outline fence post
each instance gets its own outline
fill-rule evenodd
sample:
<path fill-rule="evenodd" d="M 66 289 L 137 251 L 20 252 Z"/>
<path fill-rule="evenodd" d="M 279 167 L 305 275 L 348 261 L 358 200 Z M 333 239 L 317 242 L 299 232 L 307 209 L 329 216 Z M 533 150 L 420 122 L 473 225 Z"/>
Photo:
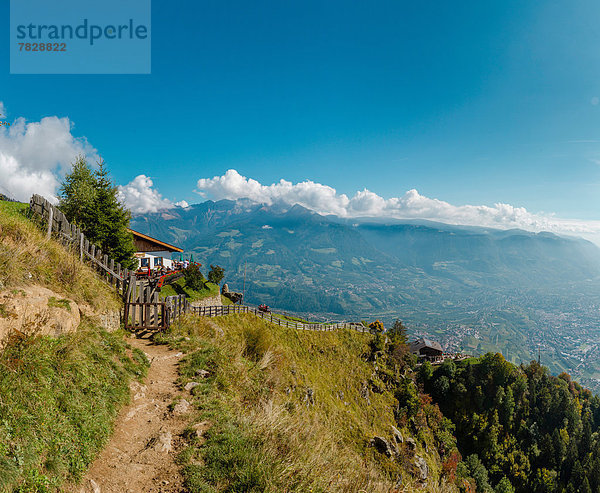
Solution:
<path fill-rule="evenodd" d="M 149 326 L 151 321 L 151 309 L 150 305 L 145 305 L 145 319 L 144 324 L 145 326 Z M 150 288 L 151 287 L 147 286 L 144 289 L 144 295 L 145 303 L 150 303 L 151 301 L 151 297 Z"/>
<path fill-rule="evenodd" d="M 53 223 L 53 214 L 54 208 L 51 206 L 50 205 L 49 212 L 48 225 L 46 238 L 49 239 L 50 239 L 52 231 Z"/>
<path fill-rule="evenodd" d="M 131 297 L 129 301 L 134 303 L 138 303 L 138 282 L 132 274 L 131 278 L 132 288 Z M 134 328 L 137 324 L 137 305 L 134 304 L 131 311 L 132 315 L 132 325 Z"/>
<path fill-rule="evenodd" d="M 159 298 L 158 292 L 155 292 L 153 298 L 153 303 L 155 303 L 154 310 L 154 323 L 153 325 L 159 326 Z"/>
<path fill-rule="evenodd" d="M 83 261 L 84 253 L 84 237 L 83 233 L 80 232 L 79 235 L 80 239 L 79 243 L 80 255 L 80 261 L 84 262 Z"/>

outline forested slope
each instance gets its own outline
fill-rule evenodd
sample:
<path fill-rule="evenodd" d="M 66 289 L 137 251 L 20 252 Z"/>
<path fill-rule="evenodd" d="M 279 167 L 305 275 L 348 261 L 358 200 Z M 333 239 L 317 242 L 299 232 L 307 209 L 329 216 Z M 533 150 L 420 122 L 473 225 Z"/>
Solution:
<path fill-rule="evenodd" d="M 479 359 L 457 364 L 449 361 L 434 371 L 427 365 L 419 369 L 419 379 L 442 411 L 456 426 L 455 433 L 461 453 L 472 467 L 480 491 L 490 491 L 489 484 L 496 484 L 505 478 L 512 484 L 517 492 L 546 492 L 587 493 L 600 491 L 600 399 L 574 381 L 566 374 L 551 376 L 546 368 L 536 363 L 518 367 L 508 362 L 499 354 L 489 353 Z"/>

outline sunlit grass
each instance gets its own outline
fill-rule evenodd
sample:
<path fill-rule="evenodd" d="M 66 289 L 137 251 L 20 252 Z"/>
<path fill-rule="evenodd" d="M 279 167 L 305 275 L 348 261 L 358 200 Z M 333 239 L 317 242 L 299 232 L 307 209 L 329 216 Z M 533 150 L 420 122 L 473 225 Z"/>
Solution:
<path fill-rule="evenodd" d="M 140 378 L 146 373 L 147 361 L 142 352 L 129 349 L 120 333 L 110 334 L 87 323 L 75 333 L 58 337 L 13 337 L 0 353 L 0 491 L 21 492 L 52 491 L 65 480 L 78 480 L 110 436 L 113 422 L 121 405 L 127 402 L 129 397 L 128 381 L 132 378 Z"/>
<path fill-rule="evenodd" d="M 348 331 L 321 332 L 301 331 L 273 325 L 250 315 L 235 315 L 226 317 L 185 319 L 170 333 L 160 339 L 188 353 L 181 365 L 181 385 L 194 380 L 200 384 L 191 391 L 198 411 L 186 434 L 190 444 L 180 456 L 189 490 L 193 492 L 278 491 L 350 491 L 389 492 L 400 475 L 406 475 L 405 484 L 411 484 L 406 465 L 382 456 L 367 445 L 374 435 L 389 436 L 394 420 L 394 397 L 388 392 L 370 392 L 367 400 L 362 389 L 371 379 L 374 367 L 362 357 L 367 353 L 370 335 Z M 200 439 L 195 436 L 194 423 L 211 424 Z M 199 370 L 209 371 L 207 379 L 196 375 Z"/>
<path fill-rule="evenodd" d="M 40 227 L 27 217 L 28 204 L 0 201 L 0 289 L 9 288 L 13 289 L 32 284 L 44 286 L 79 303 L 87 303 L 98 311 L 119 309 L 119 302 L 115 290 L 99 278 L 91 268 L 81 263 L 78 256 L 53 239 L 47 239 Z"/>

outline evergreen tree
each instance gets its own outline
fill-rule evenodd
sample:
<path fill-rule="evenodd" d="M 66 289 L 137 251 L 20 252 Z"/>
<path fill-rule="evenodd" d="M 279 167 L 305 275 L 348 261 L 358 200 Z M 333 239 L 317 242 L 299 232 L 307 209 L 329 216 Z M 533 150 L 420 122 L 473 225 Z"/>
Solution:
<path fill-rule="evenodd" d="M 477 487 L 477 491 L 483 493 L 491 493 L 493 490 L 489 484 L 488 477 L 488 471 L 479 459 L 477 455 L 474 454 L 467 457 L 466 462 L 471 476 L 475 480 Z"/>
<path fill-rule="evenodd" d="M 559 470 L 566 454 L 566 444 L 558 428 L 555 428 L 552 436 L 553 446 L 555 454 L 555 463 Z M 564 432 L 566 435 L 566 430 Z"/>
<path fill-rule="evenodd" d="M 515 402 L 512 388 L 509 386 L 506 391 L 504 398 L 500 407 L 500 413 L 503 424 L 509 428 L 512 427 L 513 420 L 515 407 Z"/>
<path fill-rule="evenodd" d="M 60 192 L 61 198 L 59 206 L 69 221 L 78 225 L 90 242 L 99 246 L 105 254 L 110 256 L 127 268 L 131 268 L 135 265 L 134 257 L 135 249 L 132 235 L 128 230 L 130 218 L 130 212 L 118 201 L 118 189 L 110 179 L 104 161 L 99 162 L 97 171 L 93 171 L 82 156 L 78 156 L 73 166 L 72 172 L 67 175 L 61 186 Z"/>
<path fill-rule="evenodd" d="M 79 155 L 73 164 L 71 172 L 67 174 L 59 190 L 59 207 L 69 221 L 78 225 L 87 236 L 88 225 L 93 224 L 94 217 L 93 210 L 96 191 L 96 178 L 94 172 L 86 161 L 84 156 Z"/>
<path fill-rule="evenodd" d="M 418 370 L 418 381 L 424 384 L 428 382 L 431 378 L 433 374 L 433 368 L 430 362 L 429 361 L 425 361 L 425 362 L 421 364 Z"/>
<path fill-rule="evenodd" d="M 394 323 L 391 329 L 388 330 L 387 333 L 391 343 L 394 345 L 403 345 L 407 344 L 408 338 L 407 333 L 407 329 L 401 321 L 397 319 Z"/>

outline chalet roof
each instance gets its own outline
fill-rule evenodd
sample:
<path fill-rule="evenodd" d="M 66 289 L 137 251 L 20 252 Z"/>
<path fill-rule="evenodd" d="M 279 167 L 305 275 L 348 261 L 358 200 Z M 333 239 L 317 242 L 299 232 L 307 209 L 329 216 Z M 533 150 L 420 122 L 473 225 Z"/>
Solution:
<path fill-rule="evenodd" d="M 424 348 L 428 348 L 443 352 L 443 350 L 441 346 L 438 342 L 423 338 L 421 338 L 410 344 L 410 351 L 414 353 L 419 351 Z"/>
<path fill-rule="evenodd" d="M 177 247 L 161 241 L 144 234 L 138 232 L 131 229 L 127 229 L 134 236 L 134 240 L 137 252 L 148 251 L 160 251 L 179 252 L 183 252 L 183 249 Z"/>

